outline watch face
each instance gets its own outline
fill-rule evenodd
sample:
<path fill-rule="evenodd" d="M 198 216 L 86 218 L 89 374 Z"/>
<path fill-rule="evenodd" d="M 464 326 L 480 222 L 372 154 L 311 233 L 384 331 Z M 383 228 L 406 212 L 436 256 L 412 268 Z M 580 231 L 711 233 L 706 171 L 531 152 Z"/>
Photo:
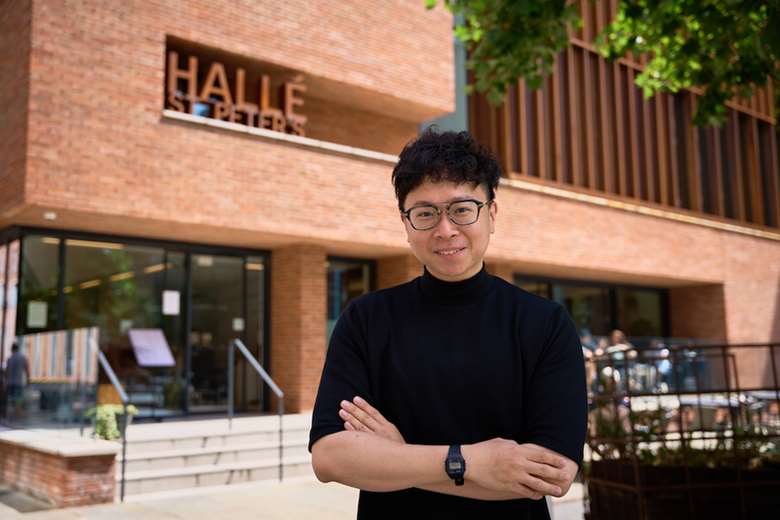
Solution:
<path fill-rule="evenodd" d="M 450 461 L 449 460 L 448 465 L 450 471 L 459 471 L 461 470 L 463 466 L 461 462 L 459 461 Z"/>

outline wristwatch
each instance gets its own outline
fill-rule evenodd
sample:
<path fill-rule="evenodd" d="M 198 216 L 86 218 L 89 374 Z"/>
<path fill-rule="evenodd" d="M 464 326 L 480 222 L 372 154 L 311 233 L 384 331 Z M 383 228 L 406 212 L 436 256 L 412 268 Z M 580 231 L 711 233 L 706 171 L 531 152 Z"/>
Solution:
<path fill-rule="evenodd" d="M 450 446 L 448 454 L 445 463 L 445 470 L 448 476 L 455 481 L 455 485 L 460 486 L 464 485 L 464 476 L 466 468 L 466 463 L 461 453 L 461 448 L 459 444 L 455 444 Z"/>

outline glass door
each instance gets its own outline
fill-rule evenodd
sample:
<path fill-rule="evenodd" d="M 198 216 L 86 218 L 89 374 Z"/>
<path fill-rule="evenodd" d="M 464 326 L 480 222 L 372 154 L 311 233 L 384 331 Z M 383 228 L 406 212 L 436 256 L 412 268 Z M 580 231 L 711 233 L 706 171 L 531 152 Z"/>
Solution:
<path fill-rule="evenodd" d="M 224 412 L 227 406 L 227 349 L 230 342 L 237 337 L 243 339 L 245 330 L 244 257 L 193 254 L 191 262 L 191 329 L 189 341 L 190 345 L 190 384 L 189 411 L 193 413 Z"/>

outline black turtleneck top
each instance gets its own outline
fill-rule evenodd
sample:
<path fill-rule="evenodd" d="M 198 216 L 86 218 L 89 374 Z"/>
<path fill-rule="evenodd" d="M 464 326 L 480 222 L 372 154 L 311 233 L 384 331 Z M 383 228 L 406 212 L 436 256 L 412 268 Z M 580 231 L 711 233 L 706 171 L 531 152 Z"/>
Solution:
<path fill-rule="evenodd" d="M 425 270 L 422 276 L 408 283 L 362 296 L 351 303 L 340 317 L 332 335 L 313 413 L 309 450 L 319 438 L 345 429 L 338 414 L 340 401 L 362 396 L 398 428 L 407 443 L 430 445 L 470 444 L 498 437 L 545 446 L 581 464 L 587 423 L 587 402 L 583 359 L 578 334 L 565 309 L 556 303 L 531 294 L 483 270 L 468 280 L 445 283 Z M 510 518 L 549 519 L 544 500 L 483 501 L 414 489 L 383 493 L 361 491 L 358 507 L 358 519 L 419 517 L 438 518 Z"/>

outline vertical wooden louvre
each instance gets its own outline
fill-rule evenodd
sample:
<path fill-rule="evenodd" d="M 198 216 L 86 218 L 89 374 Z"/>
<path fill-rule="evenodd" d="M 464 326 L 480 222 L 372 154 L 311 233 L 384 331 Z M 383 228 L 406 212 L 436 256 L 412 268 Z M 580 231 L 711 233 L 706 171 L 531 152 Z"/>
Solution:
<path fill-rule="evenodd" d="M 609 63 L 596 53 L 592 42 L 617 11 L 618 0 L 599 2 L 576 0 L 585 24 L 582 29 L 570 30 L 571 45 L 555 59 L 552 73 L 538 90 L 530 90 L 523 80 L 507 89 L 506 102 L 499 108 L 490 106 L 483 95 L 473 95 L 469 102 L 470 129 L 479 140 L 491 147 L 500 160 L 507 175 L 532 177 L 544 182 L 709 216 L 753 225 L 780 228 L 780 140 L 775 134 L 772 85 L 756 89 L 752 98 L 729 100 L 727 122 L 720 128 L 697 129 L 690 122 L 696 109 L 696 95 L 690 92 L 661 93 L 647 99 L 634 82 L 648 60 L 647 56 L 631 56 Z"/>

